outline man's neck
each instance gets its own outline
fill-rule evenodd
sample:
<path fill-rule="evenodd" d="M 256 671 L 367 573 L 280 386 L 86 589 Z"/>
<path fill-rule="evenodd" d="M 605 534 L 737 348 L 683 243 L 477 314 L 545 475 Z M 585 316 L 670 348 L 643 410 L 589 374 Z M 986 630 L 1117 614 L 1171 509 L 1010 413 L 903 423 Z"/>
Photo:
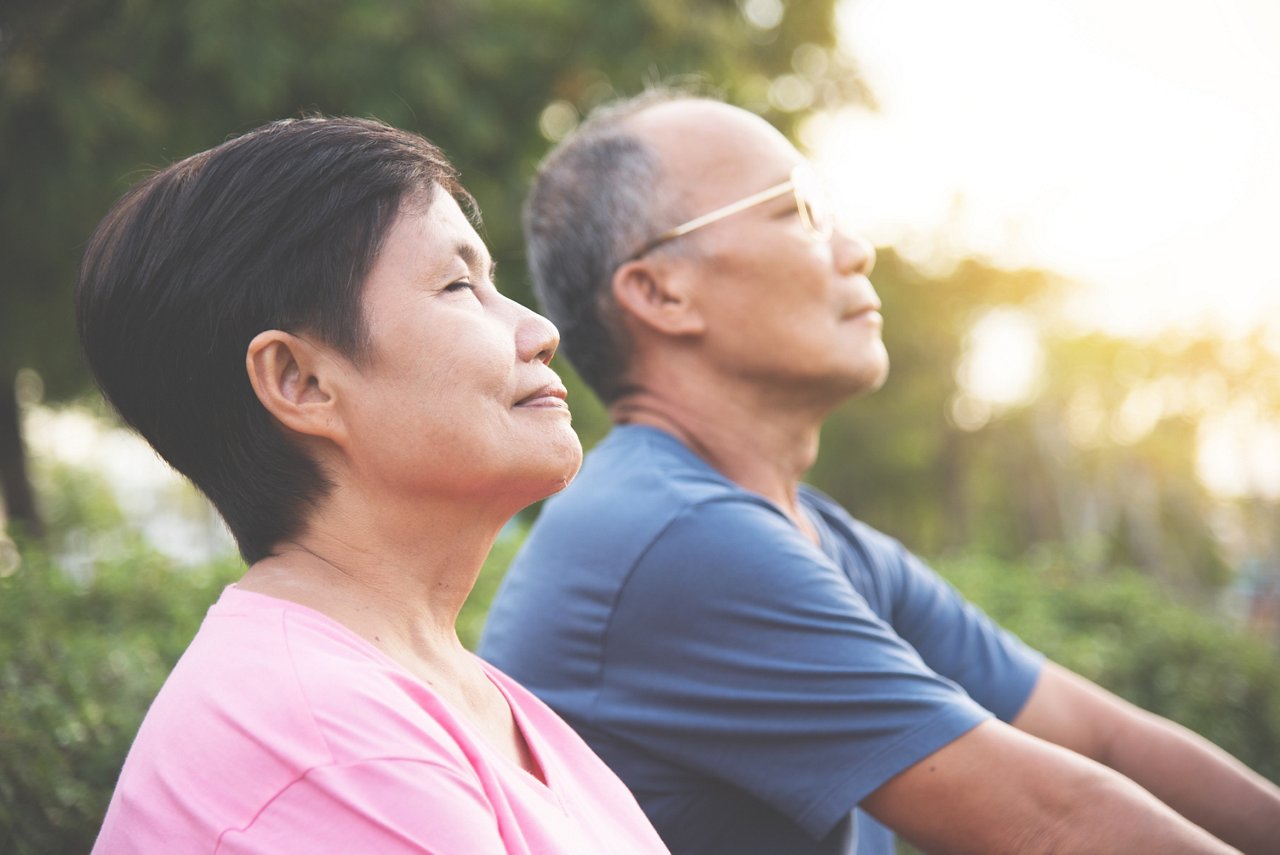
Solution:
<path fill-rule="evenodd" d="M 711 390 L 694 394 L 663 394 L 642 386 L 620 397 L 609 408 L 614 423 L 649 425 L 674 435 L 715 469 L 744 488 L 768 498 L 784 510 L 805 533 L 812 536 L 811 527 L 799 510 L 796 488 L 816 459 L 823 413 L 805 409 L 774 406 L 766 394 L 725 394 L 725 388 L 710 386 Z"/>

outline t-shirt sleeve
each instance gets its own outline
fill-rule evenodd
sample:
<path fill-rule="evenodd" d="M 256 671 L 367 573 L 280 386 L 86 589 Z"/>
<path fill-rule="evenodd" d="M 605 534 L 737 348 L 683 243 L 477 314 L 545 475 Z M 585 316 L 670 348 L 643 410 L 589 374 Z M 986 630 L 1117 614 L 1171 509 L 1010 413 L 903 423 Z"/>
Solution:
<path fill-rule="evenodd" d="M 313 769 L 276 795 L 244 830 L 224 832 L 215 851 L 222 855 L 280 855 L 326 852 L 429 853 L 436 855 L 498 855 L 506 852 L 493 810 L 477 783 L 465 779 L 449 769 L 427 762 L 400 759 L 370 760 Z"/>
<path fill-rule="evenodd" d="M 593 723 L 609 732 L 636 735 L 648 749 L 679 765 L 734 784 L 781 811 L 818 838 L 884 781 L 962 735 L 990 715 L 950 681 L 936 674 L 894 630 L 877 616 L 839 567 L 799 535 L 791 523 L 767 503 L 737 497 L 697 504 L 674 519 L 639 560 L 621 592 L 605 642 L 604 668 Z"/>
<path fill-rule="evenodd" d="M 957 683 L 976 701 L 1003 721 L 1010 722 L 1020 712 L 1038 679 L 1043 663 L 1043 656 L 1000 627 L 937 574 L 899 544 L 883 535 L 872 533 L 888 543 L 883 552 L 893 569 L 884 576 L 893 580 L 892 623 L 897 633 L 916 650 L 931 669 Z"/>

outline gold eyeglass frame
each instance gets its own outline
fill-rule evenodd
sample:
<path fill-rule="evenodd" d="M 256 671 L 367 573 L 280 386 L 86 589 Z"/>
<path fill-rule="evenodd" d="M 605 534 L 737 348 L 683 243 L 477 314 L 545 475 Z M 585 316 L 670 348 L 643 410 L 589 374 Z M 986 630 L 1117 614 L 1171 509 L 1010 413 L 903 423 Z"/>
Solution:
<path fill-rule="evenodd" d="M 641 248 L 627 258 L 626 262 L 635 261 L 659 246 L 701 228 L 753 207 L 775 199 L 790 191 L 803 225 L 813 235 L 821 240 L 830 239 L 834 229 L 833 218 L 829 216 L 822 226 L 811 221 L 808 205 L 814 203 L 814 196 L 819 195 L 816 176 L 811 167 L 803 163 L 793 167 L 788 180 L 697 217 L 666 231 L 645 243 Z M 807 188 L 812 188 L 814 192 L 806 192 Z"/>

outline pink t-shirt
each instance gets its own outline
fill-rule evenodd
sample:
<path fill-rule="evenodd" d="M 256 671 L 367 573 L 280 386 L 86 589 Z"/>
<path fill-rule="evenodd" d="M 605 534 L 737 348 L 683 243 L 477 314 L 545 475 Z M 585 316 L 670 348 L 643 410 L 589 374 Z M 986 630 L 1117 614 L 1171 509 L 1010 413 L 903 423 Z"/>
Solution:
<path fill-rule="evenodd" d="M 345 626 L 304 606 L 232 587 L 225 590 L 151 706 L 126 760 L 95 847 L 94 853 L 424 853 L 647 853 L 667 851 L 627 789 L 561 719 L 524 689 L 486 663 L 485 670 L 504 695 L 546 779 L 545 785 L 495 749 L 422 682 Z"/>

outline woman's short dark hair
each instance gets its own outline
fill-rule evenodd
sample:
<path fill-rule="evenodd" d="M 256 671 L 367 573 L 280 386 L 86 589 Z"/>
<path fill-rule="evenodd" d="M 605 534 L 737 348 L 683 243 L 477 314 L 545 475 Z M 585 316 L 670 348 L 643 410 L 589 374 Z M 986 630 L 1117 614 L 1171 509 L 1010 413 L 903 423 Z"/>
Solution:
<path fill-rule="evenodd" d="M 332 486 L 316 460 L 287 436 L 254 395 L 244 363 L 249 342 L 268 328 L 312 335 L 360 364 L 369 349 L 361 305 L 364 282 L 402 203 L 420 200 L 426 206 L 440 187 L 474 213 L 474 204 L 441 151 L 424 138 L 368 119 L 312 117 L 271 123 L 167 167 L 134 186 L 102 220 L 85 251 L 76 294 L 79 336 L 98 385 L 117 410 L 165 459 L 209 497 L 226 522 L 245 560 L 251 563 L 269 554 L 274 545 L 301 532 L 310 509 Z"/>

